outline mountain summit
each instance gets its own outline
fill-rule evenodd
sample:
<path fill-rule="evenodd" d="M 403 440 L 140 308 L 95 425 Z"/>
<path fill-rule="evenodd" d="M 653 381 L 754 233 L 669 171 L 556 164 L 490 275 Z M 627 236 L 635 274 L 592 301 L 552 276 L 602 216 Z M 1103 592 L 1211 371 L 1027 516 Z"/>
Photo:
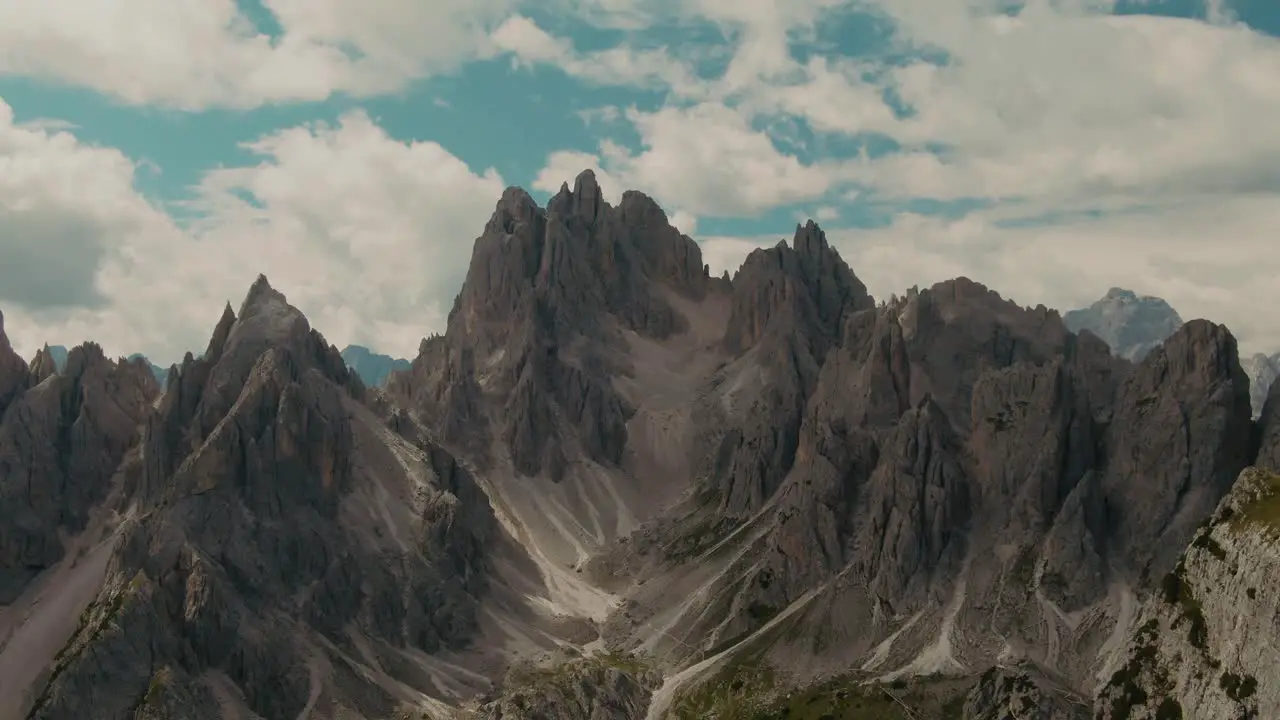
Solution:
<path fill-rule="evenodd" d="M 1086 308 L 1071 311 L 1064 314 L 1064 321 L 1069 329 L 1075 332 L 1087 329 L 1105 341 L 1116 355 L 1137 362 L 1175 332 L 1183 323 L 1182 317 L 1164 300 L 1153 296 L 1139 296 L 1133 291 L 1121 288 L 1111 288 L 1105 296 Z"/>
<path fill-rule="evenodd" d="M 20 361 L 0 339 L 0 680 L 7 718 L 355 719 L 428 718 L 635 720 L 881 715 L 887 717 L 1046 718 L 1278 716 L 1280 698 L 1266 682 L 1277 657 L 1241 617 L 1270 618 L 1280 598 L 1268 574 L 1280 557 L 1270 533 L 1271 468 L 1280 460 L 1280 399 L 1252 421 L 1248 385 L 1231 332 L 1204 319 L 1181 324 L 1132 362 L 1088 329 L 1075 334 L 1054 309 L 1023 307 L 964 277 L 877 303 L 815 222 L 797 226 L 791 238 L 752 252 L 733 276 L 711 277 L 695 242 L 677 231 L 653 199 L 633 191 L 608 204 L 590 171 L 540 206 L 521 188 L 506 189 L 480 235 L 444 334 L 425 339 L 410 366 L 373 390 L 264 276 L 214 323 L 207 350 L 171 369 L 161 395 L 141 362 L 107 362 L 92 345 L 73 350 L 65 371 Z M 1115 307 L 1144 302 L 1115 293 Z"/>

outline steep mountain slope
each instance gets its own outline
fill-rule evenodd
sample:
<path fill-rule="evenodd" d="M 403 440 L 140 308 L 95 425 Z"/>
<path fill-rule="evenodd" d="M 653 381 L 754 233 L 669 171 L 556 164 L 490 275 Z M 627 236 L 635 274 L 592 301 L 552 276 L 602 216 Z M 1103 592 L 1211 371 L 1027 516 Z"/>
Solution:
<path fill-rule="evenodd" d="M 384 385 L 392 372 L 407 370 L 410 364 L 408 360 L 393 358 L 387 355 L 378 354 L 362 346 L 349 345 L 341 351 L 341 356 L 349 368 L 357 374 L 366 387 L 379 388 Z"/>
<path fill-rule="evenodd" d="M 1139 296 L 1131 290 L 1113 287 L 1105 296 L 1086 308 L 1069 311 L 1062 317 L 1066 325 L 1073 333 L 1088 329 L 1105 341 L 1116 355 L 1136 362 L 1170 336 L 1184 323 L 1181 317 L 1164 299 L 1151 296 Z"/>
<path fill-rule="evenodd" d="M 518 187 L 506 190 L 480 237 L 444 334 L 425 339 L 411 364 L 374 392 L 264 277 L 253 286 L 237 314 L 227 307 L 202 358 L 187 357 L 154 403 L 152 386 L 108 432 L 88 435 L 103 472 L 64 482 L 90 520 L 41 514 L 42 493 L 5 492 L 0 525 L 67 543 L 38 564 L 9 560 L 12 601 L 0 613 L 0 693 L 19 699 L 0 718 L 481 718 L 485 720 L 832 717 L 1087 718 L 1094 693 L 1110 708 L 1143 626 L 1190 545 L 1248 465 L 1280 462 L 1280 385 L 1255 424 L 1234 337 L 1203 319 L 1184 324 L 1135 363 L 1113 355 L 1094 333 L 1073 334 L 1055 310 L 1022 307 L 963 277 L 878 304 L 811 221 L 789 241 L 753 252 L 734 276 L 711 277 L 696 243 L 676 231 L 652 198 L 630 191 L 611 207 L 587 171 L 540 207 Z M 28 367 L 0 342 L 0 429 L 31 427 L 23 408 L 46 387 L 94 387 L 56 370 L 46 352 Z M 0 487 L 29 488 L 54 470 L 24 470 L 0 460 Z M 55 425 L 97 425 L 67 400 Z M 1242 638 L 1227 628 L 1213 636 L 1214 658 Z M 1210 701 L 1199 718 L 1236 717 Z M 133 378 L 141 365 L 123 363 L 112 372 Z"/>
<path fill-rule="evenodd" d="M 33 718 L 132 717 L 144 711 L 151 717 L 199 718 L 251 712 L 266 718 L 357 713 L 357 717 L 387 717 L 401 706 L 418 709 L 433 702 L 423 691 L 439 694 L 431 661 L 419 659 L 465 642 L 476 624 L 475 596 L 483 585 L 484 548 L 492 517 L 464 468 L 445 452 L 400 438 L 359 401 L 365 392 L 338 355 L 264 279 L 258 279 L 237 316 L 228 306 L 202 359 L 186 358 L 147 421 L 137 452 L 124 460 L 114 480 L 98 476 L 98 492 L 117 491 L 130 498 L 113 531 L 113 542 L 98 564 L 102 588 L 83 613 L 69 606 L 71 636 L 22 702 Z M 11 641 L 0 652 L 0 667 L 14 664 L 28 649 Z M 1 678 L 11 699 L 24 698 L 10 676 Z"/>
<path fill-rule="evenodd" d="M 1146 602 L 1126 646 L 1126 663 L 1111 676 L 1099 696 L 1099 718 L 1267 718 L 1280 716 L 1280 694 L 1275 671 L 1280 655 L 1274 643 L 1280 599 L 1280 475 L 1250 467 L 1204 528 L 1200 530 L 1176 567 L 1161 580 L 1161 592 Z"/>

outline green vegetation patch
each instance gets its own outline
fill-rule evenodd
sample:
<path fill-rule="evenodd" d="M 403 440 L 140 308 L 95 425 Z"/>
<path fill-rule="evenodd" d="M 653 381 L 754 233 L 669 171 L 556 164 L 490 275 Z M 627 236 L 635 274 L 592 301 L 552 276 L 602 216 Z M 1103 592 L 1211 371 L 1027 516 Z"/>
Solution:
<path fill-rule="evenodd" d="M 1252 468 L 1245 482 L 1250 482 L 1255 493 L 1254 497 L 1229 518 L 1229 526 L 1238 530 L 1250 527 L 1261 527 L 1273 534 L 1280 535 L 1280 474 Z"/>
<path fill-rule="evenodd" d="M 854 675 L 845 675 L 798 687 L 785 683 L 773 669 L 766 666 L 738 664 L 723 669 L 682 696 L 672 708 L 672 717 L 678 720 L 906 720 L 925 717 L 938 720 L 958 720 L 962 717 L 964 696 L 973 684 L 973 678 L 922 678 L 885 683 L 871 682 Z"/>

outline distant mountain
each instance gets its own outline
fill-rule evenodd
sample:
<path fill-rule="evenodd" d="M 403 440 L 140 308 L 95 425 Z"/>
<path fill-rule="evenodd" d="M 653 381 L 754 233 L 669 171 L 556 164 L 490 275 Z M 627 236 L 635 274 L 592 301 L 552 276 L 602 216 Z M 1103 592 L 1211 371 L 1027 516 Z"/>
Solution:
<path fill-rule="evenodd" d="M 1241 363 L 1251 382 L 1251 399 L 1254 410 L 1255 417 L 1260 414 L 1270 388 L 1277 378 L 1280 378 L 1280 351 L 1269 356 L 1262 353 L 1256 353 L 1252 357 L 1242 358 Z"/>
<path fill-rule="evenodd" d="M 1113 287 L 1104 297 L 1087 308 L 1070 311 L 1064 315 L 1064 322 L 1073 333 L 1086 329 L 1102 338 L 1111 347 L 1113 354 L 1138 362 L 1174 333 L 1183 323 L 1179 313 L 1164 300 L 1153 296 L 1140 296 L 1130 290 Z M 1250 392 L 1254 418 L 1260 414 L 1270 386 L 1280 375 L 1280 353 L 1269 355 L 1259 353 L 1247 358 L 1241 357 L 1241 364 L 1250 380 Z"/>
<path fill-rule="evenodd" d="M 69 352 L 66 346 L 56 345 L 54 346 L 48 346 L 48 351 L 55 363 L 56 368 L 60 371 L 65 367 Z"/>
<path fill-rule="evenodd" d="M 346 363 L 360 378 L 367 387 L 383 387 L 392 372 L 406 370 L 410 367 L 410 361 L 376 353 L 368 348 L 356 345 L 348 345 L 340 354 Z"/>
<path fill-rule="evenodd" d="M 126 358 L 130 360 L 142 359 L 146 363 L 159 383 L 163 388 L 168 374 L 168 369 L 159 366 L 153 363 L 143 355 L 139 353 L 135 353 Z"/>
<path fill-rule="evenodd" d="M 1130 290 L 1113 287 L 1105 296 L 1088 307 L 1067 312 L 1062 320 L 1073 333 L 1086 328 L 1105 341 L 1115 355 L 1138 362 L 1184 324 L 1177 311 L 1161 298 L 1150 296 L 1140 296 Z"/>

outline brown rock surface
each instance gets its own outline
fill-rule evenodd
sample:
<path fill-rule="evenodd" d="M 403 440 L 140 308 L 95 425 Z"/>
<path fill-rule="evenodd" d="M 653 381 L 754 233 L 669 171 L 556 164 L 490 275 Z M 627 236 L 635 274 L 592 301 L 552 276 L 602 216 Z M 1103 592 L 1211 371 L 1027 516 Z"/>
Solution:
<path fill-rule="evenodd" d="M 91 509 L 108 494 L 115 473 L 139 436 L 140 427 L 158 389 L 151 372 L 127 361 L 109 361 L 96 344 L 88 343 L 71 350 L 64 372 L 42 378 L 40 383 L 15 398 L 0 424 L 0 515 L 5 521 L 0 526 L 0 603 L 9 603 L 32 577 L 57 562 L 63 556 L 63 533 L 75 534 L 84 529 Z"/>

